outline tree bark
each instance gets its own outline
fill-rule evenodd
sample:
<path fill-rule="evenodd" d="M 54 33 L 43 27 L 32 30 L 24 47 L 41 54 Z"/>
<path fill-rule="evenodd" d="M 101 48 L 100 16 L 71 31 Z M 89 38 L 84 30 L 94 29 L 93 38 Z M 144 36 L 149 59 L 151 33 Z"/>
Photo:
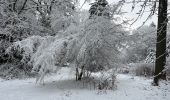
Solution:
<path fill-rule="evenodd" d="M 154 80 L 153 84 L 157 86 L 158 86 L 159 79 L 166 79 L 166 74 L 164 73 L 163 72 L 164 67 L 165 69 L 166 61 L 166 40 L 167 24 L 168 21 L 167 16 L 167 6 L 168 2 L 167 1 L 169 0 L 159 0 L 158 20 L 157 35 L 156 51 L 156 56 L 155 67 Z"/>
<path fill-rule="evenodd" d="M 78 76 L 78 80 L 81 80 L 83 75 L 84 67 L 83 65 L 80 73 Z"/>

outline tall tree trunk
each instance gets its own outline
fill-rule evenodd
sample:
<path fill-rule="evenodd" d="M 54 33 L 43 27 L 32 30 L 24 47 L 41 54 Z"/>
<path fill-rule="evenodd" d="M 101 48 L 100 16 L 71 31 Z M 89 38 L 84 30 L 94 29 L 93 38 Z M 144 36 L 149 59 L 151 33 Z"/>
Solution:
<path fill-rule="evenodd" d="M 158 20 L 157 35 L 156 51 L 156 60 L 155 65 L 154 82 L 153 84 L 157 86 L 158 86 L 159 79 L 166 79 L 166 74 L 162 72 L 165 67 L 166 63 L 166 40 L 167 24 L 168 21 L 167 16 L 167 6 L 168 2 L 167 1 L 169 0 L 159 0 L 159 5 L 158 16 Z"/>

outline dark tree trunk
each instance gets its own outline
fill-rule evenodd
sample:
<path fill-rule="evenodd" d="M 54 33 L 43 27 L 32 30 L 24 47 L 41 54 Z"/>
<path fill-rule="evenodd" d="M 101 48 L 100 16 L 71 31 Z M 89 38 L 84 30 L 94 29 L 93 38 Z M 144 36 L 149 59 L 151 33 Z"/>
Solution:
<path fill-rule="evenodd" d="M 76 70 L 76 82 L 78 80 L 79 72 L 77 67 Z"/>
<path fill-rule="evenodd" d="M 78 71 L 77 70 L 78 74 L 78 77 L 75 78 L 79 78 L 76 80 L 81 80 L 83 75 L 84 67 L 83 65 L 80 73 L 80 75 Z"/>
<path fill-rule="evenodd" d="M 83 72 L 81 72 L 78 78 L 78 80 L 81 80 L 82 78 Z"/>
<path fill-rule="evenodd" d="M 159 5 L 158 16 L 158 20 L 157 35 L 156 51 L 156 58 L 155 67 L 154 80 L 153 84 L 157 86 L 158 86 L 159 79 L 166 79 L 166 74 L 162 72 L 165 67 L 166 63 L 166 40 L 167 24 L 168 21 L 167 16 L 167 2 L 168 4 L 167 0 L 159 0 Z"/>

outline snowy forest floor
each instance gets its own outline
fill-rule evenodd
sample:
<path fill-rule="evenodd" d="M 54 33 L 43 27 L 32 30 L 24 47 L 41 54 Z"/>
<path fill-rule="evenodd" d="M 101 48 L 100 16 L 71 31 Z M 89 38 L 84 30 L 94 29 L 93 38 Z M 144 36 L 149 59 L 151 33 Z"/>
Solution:
<path fill-rule="evenodd" d="M 169 100 L 170 96 L 170 82 L 168 82 L 162 81 L 158 87 L 154 86 L 151 85 L 152 79 L 144 78 L 145 77 L 140 77 L 124 74 L 118 74 L 117 77 L 116 82 L 117 88 L 113 90 L 104 90 L 100 91 L 96 89 L 93 88 L 93 85 L 89 86 L 85 85 L 90 85 L 82 81 L 75 81 L 75 76 L 72 71 L 71 72 L 69 68 L 63 68 L 56 74 L 54 74 L 45 78 L 45 85 L 35 84 L 35 79 L 33 78 L 18 80 L 20 79 L 10 80 L 6 80 L 0 79 L 0 100 Z"/>

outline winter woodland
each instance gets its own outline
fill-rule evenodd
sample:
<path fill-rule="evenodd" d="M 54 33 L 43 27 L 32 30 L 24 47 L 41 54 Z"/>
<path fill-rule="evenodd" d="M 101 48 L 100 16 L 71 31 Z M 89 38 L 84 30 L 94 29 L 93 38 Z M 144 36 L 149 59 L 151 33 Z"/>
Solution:
<path fill-rule="evenodd" d="M 89 99 L 102 100 L 109 100 L 113 99 L 122 100 L 167 100 L 170 96 L 170 34 L 169 13 L 164 14 L 160 9 L 167 9 L 161 6 L 161 4 L 167 2 L 167 8 L 169 3 L 168 0 L 112 0 L 115 2 L 104 0 L 0 0 L 0 97 L 3 100 L 46 100 L 87 100 L 87 96 Z M 125 18 L 125 14 L 130 12 L 124 12 L 122 7 L 130 4 L 130 8 L 129 11 L 133 12 L 134 9 L 141 9 L 137 12 L 134 12 L 138 15 L 135 19 Z M 145 12 L 149 12 L 143 24 L 136 28 L 130 28 L 136 21 L 140 21 L 140 16 L 141 18 Z M 152 16 L 158 16 L 158 22 L 156 21 L 146 24 L 149 19 L 152 19 Z M 83 5 L 89 5 L 91 8 L 84 9 Z M 165 49 L 162 55 L 160 50 Z M 164 24 L 160 22 L 164 20 Z M 162 75 L 166 75 L 164 79 Z M 159 16 L 163 13 L 162 17 Z"/>

